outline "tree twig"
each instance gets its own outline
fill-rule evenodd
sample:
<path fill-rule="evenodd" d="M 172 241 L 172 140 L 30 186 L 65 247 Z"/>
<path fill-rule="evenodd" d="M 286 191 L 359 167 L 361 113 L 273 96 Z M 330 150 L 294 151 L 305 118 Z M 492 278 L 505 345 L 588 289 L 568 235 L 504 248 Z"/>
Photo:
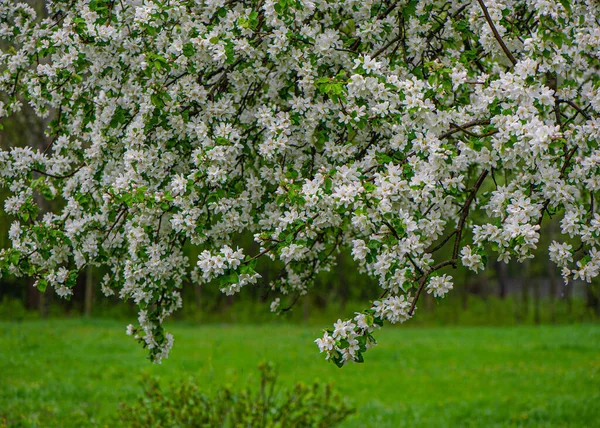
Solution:
<path fill-rule="evenodd" d="M 513 55 L 507 47 L 498 31 L 495 26 L 487 8 L 483 0 L 477 0 L 480 5 L 486 20 L 495 38 L 500 45 L 503 51 L 508 58 L 512 62 L 513 66 L 517 64 L 517 61 Z"/>
<path fill-rule="evenodd" d="M 447 131 L 443 133 L 437 138 L 441 139 L 439 140 L 447 138 L 456 133 L 461 131 L 465 132 L 466 129 L 476 126 L 482 126 L 490 124 L 490 120 L 484 119 L 479 120 L 474 120 L 470 122 L 460 125 L 453 124 L 451 125 L 453 129 Z"/>

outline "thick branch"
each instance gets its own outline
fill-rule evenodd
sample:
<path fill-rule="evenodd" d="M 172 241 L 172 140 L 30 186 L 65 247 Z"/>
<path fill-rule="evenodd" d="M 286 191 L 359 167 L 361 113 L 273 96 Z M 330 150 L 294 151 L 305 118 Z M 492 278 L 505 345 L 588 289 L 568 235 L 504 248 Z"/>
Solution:
<path fill-rule="evenodd" d="M 488 170 L 484 170 L 480 175 L 477 180 L 468 197 L 463 207 L 463 211 L 458 223 L 456 231 L 457 232 L 454 247 L 453 255 L 454 263 L 454 267 L 456 264 L 460 243 L 465 222 L 469 213 L 470 206 L 475 198 L 476 194 L 483 183 L 489 172 Z"/>
<path fill-rule="evenodd" d="M 419 286 L 411 304 L 408 314 L 412 316 L 413 313 L 420 295 L 425 286 L 426 282 L 430 275 L 443 267 L 450 265 L 455 265 L 455 260 L 447 260 L 437 264 L 430 268 L 426 274 L 422 275 L 418 282 Z"/>
<path fill-rule="evenodd" d="M 463 230 L 467 219 L 470 207 L 479 189 L 483 183 L 489 172 L 485 169 L 479 176 L 476 182 L 470 192 L 468 197 L 463 206 L 462 213 L 455 231 L 453 231 L 449 236 L 456 235 L 452 259 L 446 260 L 435 265 L 419 278 L 417 291 L 407 314 L 412 315 L 417 302 L 427 280 L 431 274 L 443 267 L 451 265 L 455 268 L 458 260 L 458 253 Z M 450 238 L 448 237 L 443 241 L 442 245 Z"/>
<path fill-rule="evenodd" d="M 564 178 L 567 169 L 569 165 L 572 158 L 577 150 L 578 146 L 574 146 L 568 154 L 563 165 L 561 169 L 561 172 L 559 177 L 560 179 Z M 546 199 L 543 205 L 540 216 L 537 223 L 540 227 L 543 220 L 544 212 L 546 212 L 550 203 L 550 199 Z"/>
<path fill-rule="evenodd" d="M 516 65 L 517 61 L 504 42 L 495 26 L 487 8 L 483 1 L 484 0 L 478 0 L 484 14 L 486 20 L 489 26 L 492 31 L 495 38 L 497 40 L 505 54 L 512 63 L 514 65 Z"/>
<path fill-rule="evenodd" d="M 591 117 L 586 112 L 576 105 L 573 101 L 569 100 L 562 99 L 558 99 L 557 101 L 560 105 L 560 103 L 565 103 L 572 107 L 587 120 L 591 120 Z"/>
<path fill-rule="evenodd" d="M 443 247 L 457 232 L 458 231 L 454 230 L 442 240 L 439 244 L 434 247 L 427 250 L 426 252 L 431 254 Z"/>

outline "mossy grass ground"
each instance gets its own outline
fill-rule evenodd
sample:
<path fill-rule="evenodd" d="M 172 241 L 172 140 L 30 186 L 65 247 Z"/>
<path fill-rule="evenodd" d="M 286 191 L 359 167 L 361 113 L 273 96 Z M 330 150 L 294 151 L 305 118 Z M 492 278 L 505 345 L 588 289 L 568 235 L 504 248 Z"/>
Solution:
<path fill-rule="evenodd" d="M 113 418 L 120 402 L 133 401 L 141 392 L 140 377 L 145 373 L 158 376 L 165 385 L 178 379 L 193 377 L 208 392 L 224 384 L 242 387 L 255 383 L 258 377 L 257 364 L 268 359 L 279 367 L 281 384 L 330 382 L 357 407 L 358 413 L 345 426 L 397 427 L 402 426 L 600 426 L 600 324 L 528 327 L 387 328 L 375 335 L 381 344 L 366 354 L 366 362 L 339 369 L 323 360 L 312 341 L 320 334 L 319 328 L 290 325 L 201 325 L 171 324 L 168 329 L 175 334 L 175 345 L 170 358 L 161 365 L 152 365 L 145 357 L 145 352 L 124 333 L 125 325 L 119 322 L 70 320 L 0 322 L 0 425 L 19 426 L 116 426 Z"/>

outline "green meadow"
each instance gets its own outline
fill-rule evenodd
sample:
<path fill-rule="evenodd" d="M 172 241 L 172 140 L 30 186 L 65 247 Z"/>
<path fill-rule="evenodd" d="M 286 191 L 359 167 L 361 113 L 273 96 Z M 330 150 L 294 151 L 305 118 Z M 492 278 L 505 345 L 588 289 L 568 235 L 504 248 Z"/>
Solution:
<path fill-rule="evenodd" d="M 270 360 L 279 368 L 280 384 L 320 382 L 330 383 L 357 408 L 357 413 L 343 425 L 351 427 L 450 426 L 556 426 L 591 427 L 600 425 L 600 324 L 529 327 L 461 327 L 433 328 L 406 327 L 386 328 L 375 334 L 380 344 L 366 353 L 366 362 L 339 369 L 322 358 L 313 342 L 320 332 L 318 327 L 275 325 L 252 326 L 171 324 L 168 328 L 175 336 L 175 345 L 168 360 L 155 366 L 146 359 L 144 350 L 125 334 L 125 324 L 113 321 L 69 320 L 0 322 L 0 426 L 48 427 L 119 426 L 114 417 L 120 403 L 135 400 L 142 391 L 140 380 L 143 374 L 156 375 L 165 386 L 180 379 L 194 378 L 207 393 L 225 384 L 241 387 L 255 383 L 259 376 L 256 367 L 262 361 Z"/>

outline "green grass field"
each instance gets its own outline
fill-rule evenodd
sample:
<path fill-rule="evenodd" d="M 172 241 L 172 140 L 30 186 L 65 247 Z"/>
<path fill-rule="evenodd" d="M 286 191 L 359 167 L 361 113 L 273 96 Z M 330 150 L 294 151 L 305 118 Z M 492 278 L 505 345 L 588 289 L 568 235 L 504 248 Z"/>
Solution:
<path fill-rule="evenodd" d="M 208 391 L 226 383 L 244 385 L 258 378 L 256 367 L 260 361 L 271 360 L 278 366 L 282 383 L 329 381 L 358 408 L 358 412 L 345 426 L 397 427 L 402 426 L 600 426 L 600 325 L 586 325 L 498 328 L 388 328 L 376 334 L 381 344 L 367 353 L 365 363 L 340 369 L 322 359 L 312 341 L 319 335 L 318 329 L 295 326 L 207 326 L 171 325 L 170 329 L 175 335 L 175 345 L 170 358 L 161 365 L 153 365 L 146 360 L 144 351 L 124 333 L 126 327 L 121 323 L 102 321 L 57 320 L 44 322 L 0 323 L 0 427 L 3 419 L 11 426 L 116 426 L 111 419 L 120 402 L 134 400 L 141 392 L 140 378 L 143 373 L 157 375 L 166 385 L 172 380 L 193 377 Z"/>

